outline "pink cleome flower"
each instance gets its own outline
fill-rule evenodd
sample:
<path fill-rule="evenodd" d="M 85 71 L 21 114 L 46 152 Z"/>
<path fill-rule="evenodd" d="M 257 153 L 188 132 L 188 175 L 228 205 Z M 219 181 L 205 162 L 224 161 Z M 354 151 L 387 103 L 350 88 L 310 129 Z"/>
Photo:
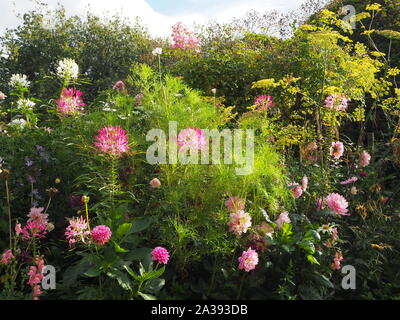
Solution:
<path fill-rule="evenodd" d="M 277 224 L 277 228 L 280 229 L 282 228 L 284 222 L 289 224 L 291 221 L 289 217 L 289 213 L 285 211 L 280 214 L 278 218 L 275 222 Z"/>
<path fill-rule="evenodd" d="M 342 196 L 336 193 L 332 193 L 326 197 L 325 200 L 329 209 L 334 212 L 340 215 L 349 215 L 351 214 L 347 214 L 348 210 L 348 203 L 346 199 Z"/>
<path fill-rule="evenodd" d="M 35 258 L 35 262 L 36 266 L 31 266 L 28 274 L 29 276 L 28 284 L 32 287 L 34 300 L 39 300 L 38 296 L 42 293 L 41 289 L 41 285 L 40 285 L 44 277 L 43 275 L 44 263 L 43 256 L 38 256 Z"/>
<path fill-rule="evenodd" d="M 30 213 L 28 214 L 29 220 L 28 218 L 28 222 L 34 221 L 40 224 L 46 225 L 47 227 L 48 223 L 48 214 L 43 213 L 44 208 L 38 208 L 34 207 L 30 209 Z"/>
<path fill-rule="evenodd" d="M 169 259 L 169 253 L 166 248 L 161 247 L 157 247 L 153 249 L 151 253 L 153 262 L 154 261 L 158 261 L 158 263 L 163 264 L 167 264 Z"/>
<path fill-rule="evenodd" d="M 187 128 L 183 130 L 178 134 L 177 143 L 180 148 L 186 147 L 185 148 L 193 150 L 203 150 L 206 145 L 207 145 L 208 141 L 206 140 L 204 132 L 200 129 L 196 128 Z"/>
<path fill-rule="evenodd" d="M 344 146 L 342 142 L 338 141 L 336 142 L 332 142 L 332 144 L 330 148 L 330 155 L 334 157 L 336 159 L 338 159 L 343 155 L 344 151 Z"/>
<path fill-rule="evenodd" d="M 112 233 L 109 227 L 104 225 L 100 225 L 100 226 L 95 227 L 92 231 L 91 235 L 94 242 L 100 245 L 103 245 L 107 243 L 111 237 L 112 235 Z"/>
<path fill-rule="evenodd" d="M 324 102 L 325 102 L 325 106 L 330 109 L 333 109 L 339 111 L 346 111 L 346 110 L 348 107 L 348 100 L 344 94 L 338 95 L 340 94 L 332 94 L 328 96 L 327 97 Z"/>
<path fill-rule="evenodd" d="M 89 236 L 90 236 L 90 232 L 88 230 L 88 225 L 86 221 L 83 217 L 77 217 L 69 220 L 69 225 L 66 229 L 65 235 L 70 247 L 76 243 L 79 242 L 90 244 L 91 242 Z"/>
<path fill-rule="evenodd" d="M 336 252 L 334 257 L 333 262 L 331 266 L 333 270 L 340 270 L 341 266 L 341 262 L 343 259 L 342 253 L 340 252 Z"/>
<path fill-rule="evenodd" d="M 234 196 L 232 197 L 231 197 L 227 200 L 224 203 L 229 212 L 236 212 L 240 210 L 244 210 L 245 208 L 245 200 L 235 196 Z"/>
<path fill-rule="evenodd" d="M 303 190 L 302 186 L 295 182 L 292 183 L 287 186 L 291 189 L 291 190 L 295 198 L 298 198 L 302 196 Z"/>
<path fill-rule="evenodd" d="M 172 48 L 178 49 L 189 50 L 194 50 L 199 51 L 200 45 L 200 40 L 197 36 L 196 38 L 193 33 L 185 26 L 180 22 L 177 22 L 172 28 L 173 31 L 172 36 L 173 43 L 172 44 Z"/>
<path fill-rule="evenodd" d="M 257 107 L 258 110 L 269 110 L 274 104 L 272 98 L 272 96 L 268 95 L 259 95 L 255 100 L 255 102 L 254 102 Z"/>
<path fill-rule="evenodd" d="M 64 88 L 61 94 L 60 99 L 56 101 L 58 108 L 59 113 L 65 115 L 73 115 L 78 113 L 83 110 L 82 106 L 86 106 L 85 105 L 82 98 L 83 94 L 82 92 L 73 88 L 69 88 L 69 89 Z"/>
<path fill-rule="evenodd" d="M 18 227 L 17 235 L 18 234 L 22 234 L 22 239 L 27 240 L 27 239 L 36 238 L 44 238 L 47 233 L 47 222 L 46 224 L 42 224 L 41 222 L 36 221 L 32 220 L 34 221 L 28 221 L 25 227 L 21 229 L 19 224 L 16 227 L 16 231 Z"/>
<path fill-rule="evenodd" d="M 258 254 L 255 250 L 254 250 L 250 248 L 246 251 L 243 251 L 242 256 L 238 259 L 239 263 L 239 269 L 244 270 L 247 272 L 254 270 L 257 265 L 259 261 Z"/>
<path fill-rule="evenodd" d="M 369 165 L 370 164 L 371 156 L 368 152 L 364 151 L 362 152 L 361 153 L 359 159 L 359 164 L 361 167 L 365 167 Z"/>
<path fill-rule="evenodd" d="M 98 141 L 94 143 L 94 144 L 102 153 L 117 157 L 121 157 L 123 153 L 127 152 L 129 149 L 128 140 L 128 136 L 125 131 L 119 126 L 107 126 L 102 129 L 98 130 L 98 135 L 94 138 Z"/>
<path fill-rule="evenodd" d="M 5 265 L 11 263 L 11 262 L 14 257 L 14 255 L 12 253 L 11 249 L 8 250 L 4 252 L 0 261 L 1 264 Z"/>
<path fill-rule="evenodd" d="M 247 232 L 248 228 L 250 228 L 252 224 L 251 219 L 252 221 L 250 214 L 242 210 L 237 211 L 230 214 L 231 220 L 227 223 L 230 228 L 229 230 L 234 232 L 238 236 L 239 236 L 243 233 Z"/>

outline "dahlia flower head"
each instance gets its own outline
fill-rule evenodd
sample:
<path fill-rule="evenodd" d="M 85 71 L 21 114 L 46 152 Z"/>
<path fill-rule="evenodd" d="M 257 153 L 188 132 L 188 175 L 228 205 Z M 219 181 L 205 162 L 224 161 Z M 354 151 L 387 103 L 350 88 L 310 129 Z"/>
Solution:
<path fill-rule="evenodd" d="M 232 196 L 234 197 L 231 197 L 227 200 L 224 203 L 226 207 L 229 212 L 235 212 L 246 209 L 245 208 L 245 200 L 236 196 Z"/>
<path fill-rule="evenodd" d="M 70 247 L 79 242 L 83 243 L 84 244 L 90 244 L 91 242 L 90 237 L 90 233 L 88 229 L 88 225 L 86 221 L 83 217 L 76 217 L 69 220 L 69 225 L 66 229 L 65 235 Z"/>
<path fill-rule="evenodd" d="M 203 130 L 196 128 L 187 128 L 183 130 L 178 134 L 177 143 L 181 150 L 181 148 L 183 148 L 193 150 L 203 150 L 208 143 L 208 142 L 203 131 Z"/>
<path fill-rule="evenodd" d="M 75 80 L 78 79 L 79 73 L 79 67 L 76 62 L 72 59 L 66 58 L 67 59 L 60 60 L 57 65 L 56 73 L 59 78 L 62 79 L 71 79 Z"/>
<path fill-rule="evenodd" d="M 19 88 L 24 87 L 22 88 L 27 88 L 30 86 L 31 82 L 29 81 L 28 80 L 26 75 L 22 74 L 13 74 L 10 79 L 9 84 L 10 87 L 15 88 Z"/>
<path fill-rule="evenodd" d="M 349 214 L 348 213 L 348 205 L 349 205 L 347 201 L 342 195 L 335 193 L 330 193 L 325 199 L 326 204 L 329 209 L 339 215 L 351 215 Z"/>
<path fill-rule="evenodd" d="M 252 224 L 252 219 L 249 213 L 248 213 L 243 210 L 239 210 L 236 212 L 234 212 L 230 214 L 231 220 L 228 222 L 229 230 L 230 231 L 234 232 L 239 237 L 242 233 L 246 233 L 251 226 Z"/>
<path fill-rule="evenodd" d="M 151 253 L 152 259 L 154 261 L 156 261 L 161 264 L 167 264 L 169 260 L 169 254 L 168 250 L 164 248 L 159 246 L 159 247 L 154 248 Z"/>
<path fill-rule="evenodd" d="M 99 225 L 92 230 L 91 234 L 93 241 L 94 242 L 100 245 L 103 245 L 107 243 L 110 239 L 112 235 L 112 233 L 109 227 L 104 225 Z"/>
<path fill-rule="evenodd" d="M 338 141 L 336 142 L 332 142 L 330 149 L 330 155 L 336 159 L 340 159 L 344 152 L 344 146 L 342 142 Z"/>
<path fill-rule="evenodd" d="M 129 149 L 128 140 L 128 136 L 125 131 L 119 126 L 107 126 L 102 129 L 98 130 L 98 135 L 94 138 L 98 141 L 93 144 L 98 148 L 101 153 L 116 157 L 121 157 L 123 153 L 127 152 Z"/>
<path fill-rule="evenodd" d="M 328 96 L 327 96 L 324 102 L 325 102 L 325 106 L 330 109 L 333 109 L 339 111 L 346 111 L 348 107 L 348 100 L 344 94 L 332 94 Z"/>
<path fill-rule="evenodd" d="M 364 151 L 360 153 L 359 159 L 359 163 L 360 167 L 365 167 L 369 165 L 370 164 L 371 156 L 368 152 Z"/>
<path fill-rule="evenodd" d="M 289 215 L 289 213 L 285 211 L 280 214 L 278 218 L 275 222 L 277 224 L 277 228 L 280 229 L 282 228 L 284 222 L 288 224 L 292 223 L 291 222 Z"/>
<path fill-rule="evenodd" d="M 292 183 L 287 186 L 291 189 L 291 190 L 295 198 L 298 198 L 302 196 L 303 190 L 302 186 L 295 182 Z"/>
<path fill-rule="evenodd" d="M 259 95 L 255 100 L 254 104 L 256 105 L 258 110 L 269 110 L 274 104 L 272 98 L 272 96 L 268 95 Z"/>
<path fill-rule="evenodd" d="M 0 261 L 1 264 L 6 265 L 12 262 L 13 257 L 14 259 L 14 254 L 13 256 L 11 249 L 8 249 L 8 250 L 4 252 Z"/>
<path fill-rule="evenodd" d="M 172 43 L 171 47 L 177 49 L 190 50 L 194 50 L 198 51 L 200 47 L 200 39 L 193 34 L 189 29 L 180 22 L 177 22 L 172 28 L 173 32 L 172 33 Z"/>
<path fill-rule="evenodd" d="M 77 90 L 73 88 L 69 88 L 69 89 L 64 88 L 61 94 L 60 99 L 56 101 L 57 105 L 57 108 L 60 114 L 65 115 L 73 115 L 77 114 L 81 111 L 83 111 L 83 106 L 85 106 L 85 103 L 84 103 L 82 98 L 83 94 L 80 90 Z"/>
<path fill-rule="evenodd" d="M 239 269 L 244 270 L 249 273 L 252 269 L 253 271 L 259 262 L 258 253 L 254 250 L 250 248 L 249 247 L 247 251 L 243 251 L 242 256 L 238 258 L 239 264 Z"/>

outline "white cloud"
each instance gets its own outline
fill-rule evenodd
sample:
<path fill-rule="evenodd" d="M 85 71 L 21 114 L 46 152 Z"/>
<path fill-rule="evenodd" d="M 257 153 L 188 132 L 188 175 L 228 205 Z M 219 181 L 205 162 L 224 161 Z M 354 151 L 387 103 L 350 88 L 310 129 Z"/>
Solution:
<path fill-rule="evenodd" d="M 101 15 L 107 12 L 110 14 L 117 12 L 124 16 L 131 18 L 140 17 L 143 22 L 149 29 L 152 34 L 162 36 L 169 36 L 171 30 L 171 26 L 178 21 L 188 24 L 195 22 L 203 23 L 210 19 L 215 19 L 218 21 L 227 21 L 232 18 L 242 16 L 247 10 L 254 9 L 262 11 L 269 9 L 280 9 L 284 10 L 297 7 L 303 0 L 288 0 L 282 5 L 282 0 L 248 0 L 246 3 L 233 1 L 229 4 L 224 3 L 218 4 L 218 2 L 213 6 L 206 8 L 201 12 L 194 14 L 190 12 L 177 16 L 169 16 L 157 12 L 144 0 L 46 0 L 50 8 L 56 8 L 58 3 L 64 4 L 68 14 L 84 14 L 88 10 L 94 13 Z M 18 26 L 19 20 L 15 17 L 17 13 L 21 13 L 34 8 L 33 0 L 0 0 L 0 32 L 4 31 L 7 27 L 12 28 Z"/>

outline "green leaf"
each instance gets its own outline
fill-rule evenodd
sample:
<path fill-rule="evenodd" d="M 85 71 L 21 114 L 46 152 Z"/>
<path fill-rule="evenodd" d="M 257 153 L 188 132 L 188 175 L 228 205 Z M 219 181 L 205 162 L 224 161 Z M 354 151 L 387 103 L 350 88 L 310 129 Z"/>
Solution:
<path fill-rule="evenodd" d="M 84 273 L 85 276 L 90 277 L 95 277 L 99 276 L 101 272 L 99 267 L 97 266 L 93 266 L 95 267 L 92 267 L 87 271 Z"/>
<path fill-rule="evenodd" d="M 114 241 L 112 241 L 114 245 L 115 251 L 120 253 L 124 253 L 129 252 L 129 250 L 122 248 Z"/>
<path fill-rule="evenodd" d="M 116 232 L 116 236 L 119 238 L 125 236 L 132 227 L 132 223 L 124 223 L 119 226 Z"/>
<path fill-rule="evenodd" d="M 132 290 L 132 287 L 130 279 L 122 272 L 117 269 L 113 269 L 107 273 L 107 277 L 108 276 L 111 278 L 116 279 L 118 283 L 122 288 L 123 289 L 128 291 Z"/>
<path fill-rule="evenodd" d="M 132 233 L 134 233 L 142 231 L 146 229 L 150 226 L 153 221 L 153 220 L 147 217 L 143 217 L 145 218 L 139 218 L 135 220 L 134 221 L 132 226 L 129 232 L 129 234 Z"/>
<path fill-rule="evenodd" d="M 154 279 L 159 277 L 163 274 L 165 270 L 165 266 L 164 266 L 159 269 L 148 272 L 144 272 L 142 275 L 143 280 L 147 280 Z"/>
<path fill-rule="evenodd" d="M 131 268 L 127 265 L 123 265 L 124 269 L 128 272 L 128 274 L 132 276 L 135 280 L 140 281 L 141 279 L 141 277 L 135 274 Z"/>
<path fill-rule="evenodd" d="M 144 300 L 157 300 L 157 298 L 156 297 L 152 295 L 146 294 L 139 292 L 138 291 L 138 296 L 139 294 L 142 298 L 143 297 Z"/>
<path fill-rule="evenodd" d="M 307 255 L 307 257 L 308 261 L 312 263 L 313 264 L 315 264 L 319 265 L 319 263 L 314 256 L 310 255 Z"/>

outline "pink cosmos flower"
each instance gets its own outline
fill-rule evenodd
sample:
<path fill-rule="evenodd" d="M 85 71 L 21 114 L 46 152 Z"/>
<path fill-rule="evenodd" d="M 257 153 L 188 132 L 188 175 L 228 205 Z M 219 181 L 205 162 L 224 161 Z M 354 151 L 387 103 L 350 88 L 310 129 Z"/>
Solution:
<path fill-rule="evenodd" d="M 239 259 L 238 257 L 239 265 L 239 269 L 244 270 L 247 272 L 254 270 L 257 265 L 259 261 L 258 254 L 255 250 L 254 250 L 250 248 L 249 247 L 247 251 L 243 251 L 242 255 Z"/>
<path fill-rule="evenodd" d="M 254 103 L 257 107 L 258 110 L 269 110 L 274 104 L 272 98 L 272 96 L 268 95 L 261 95 L 256 98 Z"/>
<path fill-rule="evenodd" d="M 336 252 L 334 257 L 333 262 L 331 266 L 333 270 L 340 270 L 341 268 L 341 262 L 343 259 L 342 253 L 340 252 Z"/>
<path fill-rule="evenodd" d="M 340 184 L 344 185 L 356 182 L 358 179 L 357 177 L 353 177 L 344 181 L 340 182 Z"/>
<path fill-rule="evenodd" d="M 361 153 L 359 159 L 359 164 L 361 167 L 365 167 L 369 165 L 370 164 L 371 156 L 368 152 L 364 151 L 362 152 Z"/>
<path fill-rule="evenodd" d="M 107 243 L 111 237 L 112 235 L 112 233 L 109 227 L 107 226 L 101 225 L 96 227 L 92 230 L 92 231 L 91 235 L 94 242 L 100 245 L 103 245 Z"/>
<path fill-rule="evenodd" d="M 325 100 L 325 106 L 330 109 L 334 109 L 340 111 L 344 111 L 347 109 L 348 105 L 348 100 L 344 94 L 340 95 L 336 94 L 330 94 Z"/>
<path fill-rule="evenodd" d="M 0 261 L 1 264 L 5 265 L 11 263 L 11 262 L 14 257 L 14 255 L 12 253 L 11 249 L 8 250 L 4 252 Z"/>
<path fill-rule="evenodd" d="M 338 159 L 343 155 L 344 151 L 344 146 L 342 142 L 338 141 L 336 142 L 332 142 L 332 144 L 330 148 L 330 155 L 334 157 L 336 159 Z"/>
<path fill-rule="evenodd" d="M 28 274 L 29 276 L 28 284 L 32 287 L 33 291 L 33 296 L 34 300 L 39 300 L 38 295 L 42 294 L 41 287 L 41 283 L 44 277 L 43 275 L 44 263 L 43 256 L 38 256 L 35 258 L 35 262 L 36 266 L 31 266 Z"/>
<path fill-rule="evenodd" d="M 161 185 L 161 183 L 159 179 L 155 178 L 151 180 L 150 183 L 149 183 L 152 188 L 159 188 Z"/>
<path fill-rule="evenodd" d="M 91 242 L 89 236 L 90 236 L 90 232 L 88 230 L 88 225 L 86 221 L 83 217 L 77 217 L 69 220 L 69 225 L 66 229 L 65 235 L 70 247 L 76 243 L 79 242 L 90 244 Z"/>
<path fill-rule="evenodd" d="M 307 176 L 304 176 L 301 181 L 301 186 L 304 192 L 305 191 L 306 191 L 308 187 L 308 181 L 309 181 Z"/>
<path fill-rule="evenodd" d="M 208 141 L 206 140 L 204 132 L 200 129 L 196 128 L 186 128 L 180 132 L 178 136 L 177 143 L 180 147 L 180 148 L 184 147 L 193 150 L 203 150 L 206 145 L 207 145 Z"/>
<path fill-rule="evenodd" d="M 43 213 L 44 208 L 38 208 L 34 207 L 30 209 L 30 213 L 28 214 L 29 220 L 28 218 L 28 222 L 34 221 L 40 224 L 45 225 L 47 226 L 48 222 L 48 214 Z"/>
<path fill-rule="evenodd" d="M 247 232 L 248 228 L 250 228 L 252 224 L 252 220 L 250 214 L 242 210 L 238 210 L 237 212 L 234 212 L 230 214 L 231 220 L 227 223 L 230 228 L 229 230 L 234 232 L 237 236 L 239 236 L 243 233 Z"/>
<path fill-rule="evenodd" d="M 348 203 L 346 199 L 342 196 L 336 193 L 332 193 L 325 198 L 328 208 L 332 211 L 340 215 L 349 215 L 351 214 L 347 214 L 348 210 Z"/>
<path fill-rule="evenodd" d="M 151 253 L 153 262 L 154 261 L 158 261 L 158 263 L 163 264 L 167 264 L 169 259 L 169 253 L 166 248 L 161 247 L 157 247 L 153 249 Z"/>
<path fill-rule="evenodd" d="M 283 212 L 279 215 L 278 219 L 274 222 L 277 224 L 277 228 L 280 229 L 282 228 L 284 222 L 290 224 L 291 222 L 290 218 L 289 217 L 289 213 L 287 212 Z"/>
<path fill-rule="evenodd" d="M 122 81 L 117 81 L 113 87 L 113 90 L 119 91 L 121 92 L 125 90 L 126 88 L 126 86 L 124 82 Z"/>
<path fill-rule="evenodd" d="M 102 153 L 117 157 L 121 157 L 123 153 L 127 152 L 129 149 L 128 140 L 128 136 L 125 131 L 119 126 L 107 126 L 102 129 L 98 130 L 99 135 L 94 138 L 98 141 L 93 144 L 102 152 Z"/>
<path fill-rule="evenodd" d="M 297 198 L 301 197 L 302 193 L 303 193 L 303 189 L 302 186 L 295 182 L 292 183 L 287 186 L 292 189 L 290 190 L 292 191 L 295 198 Z"/>
<path fill-rule="evenodd" d="M 56 101 L 58 108 L 59 113 L 65 115 L 73 115 L 78 113 L 83 110 L 82 106 L 86 106 L 85 105 L 82 98 L 83 94 L 81 91 L 73 89 L 73 88 L 68 89 L 64 88 L 61 94 L 60 99 Z"/>
<path fill-rule="evenodd" d="M 234 197 L 231 197 L 227 200 L 224 203 L 229 212 L 236 212 L 240 210 L 244 210 L 245 208 L 245 200 L 236 196 L 232 196 Z"/>

